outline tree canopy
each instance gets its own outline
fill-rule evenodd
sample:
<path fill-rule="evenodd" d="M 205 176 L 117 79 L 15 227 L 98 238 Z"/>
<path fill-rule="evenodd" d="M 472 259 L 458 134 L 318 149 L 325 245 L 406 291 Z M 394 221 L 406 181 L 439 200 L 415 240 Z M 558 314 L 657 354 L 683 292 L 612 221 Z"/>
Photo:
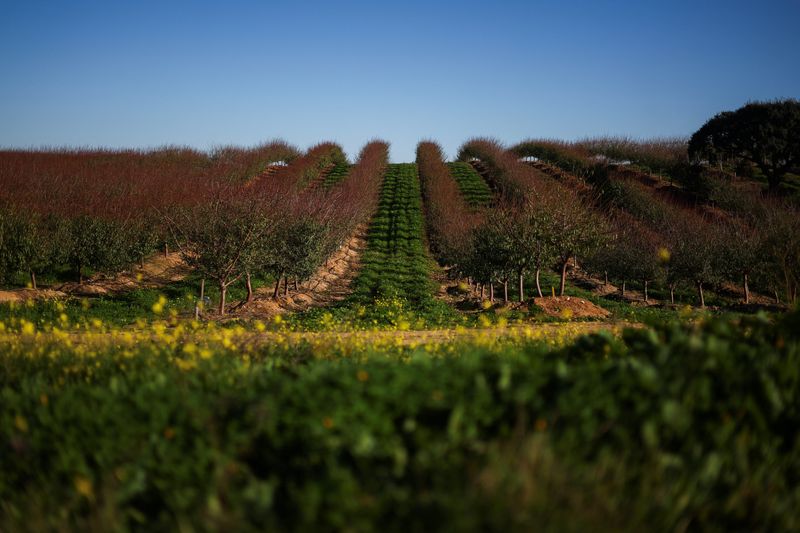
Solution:
<path fill-rule="evenodd" d="M 735 111 L 728 111 L 720 113 L 708 121 L 691 137 L 688 148 L 690 159 L 707 159 L 713 164 L 724 160 L 747 161 L 757 166 L 768 180 L 769 188 L 773 191 L 777 189 L 789 171 L 800 165 L 800 101 L 793 99 L 771 102 L 755 102 L 749 103 Z"/>

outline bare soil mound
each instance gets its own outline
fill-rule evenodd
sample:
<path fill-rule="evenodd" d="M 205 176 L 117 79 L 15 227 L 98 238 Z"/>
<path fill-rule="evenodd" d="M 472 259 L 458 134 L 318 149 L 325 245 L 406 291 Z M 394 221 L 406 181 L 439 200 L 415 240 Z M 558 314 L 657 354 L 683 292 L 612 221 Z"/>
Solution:
<path fill-rule="evenodd" d="M 318 307 L 326 306 L 344 299 L 351 293 L 351 285 L 361 267 L 361 256 L 366 247 L 366 225 L 361 225 L 356 230 L 352 237 L 333 254 L 317 271 L 310 279 L 298 285 L 298 289 L 276 299 L 272 298 L 273 288 L 266 287 L 255 290 L 255 300 L 249 304 L 244 304 L 232 311 L 235 316 L 255 318 L 260 317 L 269 317 L 287 312 L 296 312 Z"/>
<path fill-rule="evenodd" d="M 97 275 L 82 283 L 69 282 L 55 288 L 60 291 L 75 296 L 95 296 L 109 294 L 118 294 L 141 288 L 156 288 L 185 279 L 190 270 L 177 251 L 167 254 L 160 253 L 152 256 L 145 261 L 143 266 L 137 267 L 129 271 L 124 271 L 113 276 Z"/>
<path fill-rule="evenodd" d="M 143 266 L 139 266 L 129 271 L 124 271 L 113 276 L 108 276 L 100 274 L 87 279 L 84 283 L 69 282 L 49 288 L 31 289 L 23 288 L 0 291 L 0 302 L 64 298 L 68 296 L 88 297 L 112 294 L 119 294 L 140 288 L 158 288 L 170 283 L 182 280 L 187 276 L 190 270 L 177 252 L 166 254 L 159 253 L 152 256 L 145 261 Z"/>
<path fill-rule="evenodd" d="M 20 302 L 28 300 L 49 299 L 55 299 L 67 297 L 67 294 L 60 291 L 49 289 L 13 289 L 11 290 L 0 290 L 0 303 L 15 302 Z"/>
<path fill-rule="evenodd" d="M 534 298 L 533 301 L 535 305 L 544 311 L 548 315 L 564 319 L 577 318 L 606 318 L 611 314 L 608 310 L 604 309 L 589 301 L 576 297 L 564 296 L 562 297 L 554 297 Z"/>

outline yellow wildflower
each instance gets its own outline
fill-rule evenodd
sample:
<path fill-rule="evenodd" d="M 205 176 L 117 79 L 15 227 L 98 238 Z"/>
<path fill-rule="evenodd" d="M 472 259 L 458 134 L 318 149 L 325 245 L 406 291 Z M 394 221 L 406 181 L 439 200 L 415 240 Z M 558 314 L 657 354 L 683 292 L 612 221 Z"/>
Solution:
<path fill-rule="evenodd" d="M 77 492 L 86 498 L 92 500 L 94 495 L 92 480 L 80 475 L 77 475 L 74 479 L 74 485 Z"/>
<path fill-rule="evenodd" d="M 166 298 L 163 296 L 159 296 L 158 301 L 152 305 L 152 310 L 155 314 L 159 314 L 163 312 L 164 308 L 164 307 L 167 302 Z"/>
<path fill-rule="evenodd" d="M 23 433 L 27 433 L 29 428 L 27 421 L 24 417 L 20 415 L 16 415 L 14 421 L 15 426 L 19 431 Z"/>

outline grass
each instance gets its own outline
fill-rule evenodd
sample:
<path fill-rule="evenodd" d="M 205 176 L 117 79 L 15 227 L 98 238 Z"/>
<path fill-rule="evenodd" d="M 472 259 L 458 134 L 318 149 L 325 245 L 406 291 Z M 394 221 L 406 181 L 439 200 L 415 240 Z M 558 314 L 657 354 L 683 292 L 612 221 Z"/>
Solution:
<path fill-rule="evenodd" d="M 462 323 L 462 319 L 456 311 L 434 297 L 436 287 L 431 278 L 435 263 L 427 253 L 423 238 L 423 220 L 420 183 L 415 164 L 393 164 L 388 166 L 382 186 L 377 211 L 370 224 L 367 239 L 367 247 L 362 258 L 362 268 L 354 282 L 352 294 L 340 304 L 324 309 L 316 309 L 290 318 L 299 327 L 313 329 L 336 327 L 346 323 L 348 328 L 392 327 L 421 329 L 428 326 Z"/>
<path fill-rule="evenodd" d="M 352 166 L 348 164 L 337 164 L 327 175 L 324 180 L 323 185 L 324 188 L 330 188 L 342 181 L 346 178 Z"/>
<path fill-rule="evenodd" d="M 469 163 L 463 162 L 455 162 L 447 164 L 453 177 L 457 183 L 465 199 L 471 206 L 475 207 L 487 205 L 492 200 L 492 193 L 485 181 Z"/>

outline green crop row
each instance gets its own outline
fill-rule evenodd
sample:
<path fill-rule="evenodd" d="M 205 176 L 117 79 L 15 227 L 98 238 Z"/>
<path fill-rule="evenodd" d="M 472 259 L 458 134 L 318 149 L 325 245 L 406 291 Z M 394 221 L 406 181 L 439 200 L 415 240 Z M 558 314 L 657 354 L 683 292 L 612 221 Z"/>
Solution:
<path fill-rule="evenodd" d="M 426 255 L 422 239 L 423 225 L 419 179 L 416 172 L 416 164 L 393 164 L 388 167 L 381 190 L 378 209 L 371 222 L 368 235 L 368 246 L 362 258 L 363 267 L 355 281 L 354 300 L 368 305 L 378 298 L 400 297 L 415 303 L 421 303 L 431 298 L 430 261 Z"/>
<path fill-rule="evenodd" d="M 472 206 L 483 206 L 489 203 L 492 198 L 492 193 L 489 187 L 485 181 L 469 163 L 463 162 L 448 163 L 448 167 L 460 190 L 467 202 Z"/>
<path fill-rule="evenodd" d="M 355 283 L 354 299 L 362 303 L 370 303 L 381 297 L 401 297 L 416 304 L 422 304 L 432 298 L 432 287 L 430 278 L 431 262 L 426 253 L 423 241 L 423 225 L 420 185 L 415 164 L 393 164 L 388 167 L 383 183 L 377 212 L 373 218 L 368 232 L 368 246 L 363 256 L 363 267 Z"/>
<path fill-rule="evenodd" d="M 352 166 L 348 164 L 344 163 L 339 163 L 328 173 L 324 180 L 323 185 L 326 188 L 330 188 L 342 181 L 346 178 Z"/>
<path fill-rule="evenodd" d="M 421 530 L 514 530 L 673 531 L 691 525 L 695 530 L 788 531 L 800 528 L 800 409 L 800 314 L 793 312 L 775 322 L 763 316 L 628 330 L 619 338 L 597 333 L 558 350 L 532 343 L 489 349 L 456 344 L 451 356 L 435 356 L 418 348 L 390 357 L 361 348 L 348 356 L 319 361 L 306 347 L 268 345 L 238 354 L 235 345 L 208 353 L 185 345 L 142 342 L 125 351 L 113 347 L 87 356 L 85 345 L 56 344 L 34 356 L 24 337 L 3 340 L 0 387 L 0 530 L 330 530 L 371 531 L 379 528 Z"/>

